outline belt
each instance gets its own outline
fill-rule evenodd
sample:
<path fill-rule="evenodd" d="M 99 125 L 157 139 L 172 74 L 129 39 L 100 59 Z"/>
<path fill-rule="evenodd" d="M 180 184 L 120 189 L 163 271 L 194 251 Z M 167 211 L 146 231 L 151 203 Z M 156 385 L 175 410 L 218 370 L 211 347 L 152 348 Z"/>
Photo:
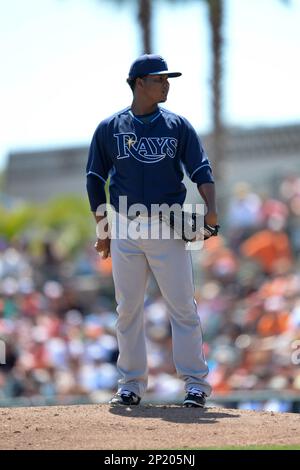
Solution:
<path fill-rule="evenodd" d="M 150 215 L 138 213 L 138 214 L 131 216 L 132 215 L 118 214 L 130 220 L 135 220 L 140 219 L 151 220 L 158 219 L 159 217 L 159 215 Z"/>

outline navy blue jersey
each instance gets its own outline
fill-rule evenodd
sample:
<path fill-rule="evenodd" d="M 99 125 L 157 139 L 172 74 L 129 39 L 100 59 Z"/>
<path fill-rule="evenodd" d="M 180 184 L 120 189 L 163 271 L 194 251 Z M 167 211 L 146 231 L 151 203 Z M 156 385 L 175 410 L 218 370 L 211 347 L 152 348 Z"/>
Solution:
<path fill-rule="evenodd" d="M 103 186 L 110 175 L 110 181 L 109 190 L 111 203 L 118 212 L 119 205 L 119 196 L 127 196 L 128 207 L 136 203 L 144 204 L 149 211 L 152 204 L 183 204 L 186 196 L 186 189 L 183 183 L 184 172 L 183 167 L 192 181 L 199 185 L 206 183 L 213 183 L 211 167 L 196 131 L 186 119 L 162 108 L 158 108 L 156 112 L 149 116 L 135 116 L 130 109 L 126 108 L 101 122 L 95 132 L 90 147 L 87 168 L 88 183 L 87 187 L 92 211 L 96 211 L 99 204 L 104 202 L 104 195 Z"/>

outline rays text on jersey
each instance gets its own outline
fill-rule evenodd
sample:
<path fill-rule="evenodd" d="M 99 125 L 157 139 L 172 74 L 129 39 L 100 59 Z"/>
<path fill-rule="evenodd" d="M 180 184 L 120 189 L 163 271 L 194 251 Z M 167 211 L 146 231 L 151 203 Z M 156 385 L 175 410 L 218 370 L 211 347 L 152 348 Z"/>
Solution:
<path fill-rule="evenodd" d="M 134 133 L 119 133 L 114 135 L 117 141 L 118 151 L 117 159 L 122 159 L 132 157 L 144 163 L 156 163 L 165 158 L 165 157 L 174 158 L 176 154 L 178 141 L 173 137 L 140 137 L 139 140 Z"/>

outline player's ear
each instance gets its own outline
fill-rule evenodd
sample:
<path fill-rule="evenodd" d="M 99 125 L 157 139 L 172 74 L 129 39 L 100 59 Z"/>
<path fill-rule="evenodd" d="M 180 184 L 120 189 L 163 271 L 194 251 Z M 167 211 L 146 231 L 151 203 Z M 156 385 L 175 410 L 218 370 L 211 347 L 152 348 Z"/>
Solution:
<path fill-rule="evenodd" d="M 136 80 L 136 87 L 140 88 L 138 89 L 144 88 L 144 82 L 142 78 L 138 77 Z"/>

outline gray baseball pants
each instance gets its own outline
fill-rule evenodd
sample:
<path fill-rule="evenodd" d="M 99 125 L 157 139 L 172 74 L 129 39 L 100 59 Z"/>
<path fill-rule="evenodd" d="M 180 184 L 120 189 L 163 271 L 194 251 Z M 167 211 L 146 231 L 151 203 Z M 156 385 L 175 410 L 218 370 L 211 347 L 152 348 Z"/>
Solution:
<path fill-rule="evenodd" d="M 148 374 L 144 322 L 144 298 L 148 275 L 151 269 L 160 289 L 168 310 L 172 331 L 173 360 L 179 377 L 185 382 L 185 389 L 196 387 L 210 396 L 211 388 L 206 380 L 208 369 L 202 347 L 202 331 L 194 297 L 194 288 L 191 256 L 190 251 L 186 250 L 184 241 L 177 239 L 146 239 L 142 238 L 134 239 L 129 236 L 125 239 L 111 239 L 111 252 L 118 318 L 116 327 L 119 350 L 119 356 L 117 364 L 121 377 L 119 384 L 118 391 L 125 390 L 131 391 L 142 397 L 146 390 Z M 139 224 L 141 234 L 148 230 L 149 225 L 160 222 L 138 217 L 133 223 Z"/>

